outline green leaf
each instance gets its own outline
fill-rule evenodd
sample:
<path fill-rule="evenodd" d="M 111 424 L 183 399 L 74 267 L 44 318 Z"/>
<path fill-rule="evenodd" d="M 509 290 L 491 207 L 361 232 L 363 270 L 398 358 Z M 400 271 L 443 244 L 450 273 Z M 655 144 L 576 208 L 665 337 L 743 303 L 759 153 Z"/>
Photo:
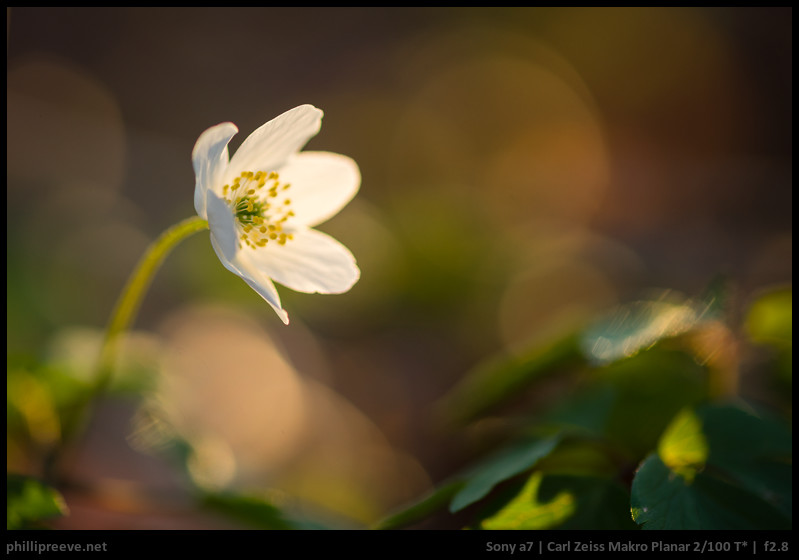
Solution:
<path fill-rule="evenodd" d="M 65 515 L 69 512 L 63 498 L 59 492 L 40 481 L 31 477 L 17 474 L 7 474 L 7 529 L 23 529 L 41 527 L 41 521 Z"/>
<path fill-rule="evenodd" d="M 663 431 L 678 412 L 686 407 L 694 406 L 706 399 L 708 375 L 706 369 L 697 363 L 692 356 L 683 352 L 657 347 L 628 359 L 617 362 L 598 370 L 593 377 L 598 387 L 607 385 L 613 388 L 616 398 L 605 427 L 605 434 L 610 440 L 618 443 L 631 452 L 637 461 L 655 448 Z"/>
<path fill-rule="evenodd" d="M 556 494 L 546 501 L 538 499 L 539 490 L 544 477 L 543 473 L 535 472 L 526 481 L 519 491 L 502 507 L 496 512 L 480 521 L 480 528 L 491 530 L 520 529 L 545 529 L 554 527 L 565 521 L 569 516 L 573 515 L 576 509 L 576 501 L 573 495 L 566 492 Z"/>
<path fill-rule="evenodd" d="M 658 454 L 661 459 L 671 470 L 690 482 L 700 470 L 704 469 L 709 453 L 707 440 L 702 430 L 702 422 L 691 409 L 686 409 L 677 415 L 661 437 L 658 447 Z"/>
<path fill-rule="evenodd" d="M 263 499 L 251 496 L 246 496 L 224 492 L 218 493 L 207 493 L 203 498 L 202 503 L 204 507 L 233 518 L 257 529 L 294 529 L 293 525 L 285 518 L 282 511 L 274 505 Z"/>
<path fill-rule="evenodd" d="M 777 345 L 792 345 L 792 288 L 788 287 L 768 292 L 756 299 L 749 309 L 746 319 L 746 329 L 752 340 L 759 343 Z"/>
<path fill-rule="evenodd" d="M 495 513 L 479 522 L 482 529 L 575 529 L 620 530 L 637 528 L 628 513 L 629 494 L 620 484 L 605 477 L 557 475 L 548 475 L 537 470 L 526 482 L 519 492 Z"/>
<path fill-rule="evenodd" d="M 556 447 L 560 440 L 560 436 L 556 435 L 542 440 L 526 440 L 504 449 L 471 471 L 473 473 L 464 486 L 455 496 L 450 505 L 450 512 L 456 512 L 483 498 L 499 483 L 517 475 L 531 468 L 541 459 L 549 454 Z"/>
<path fill-rule="evenodd" d="M 633 519 L 645 529 L 696 529 L 707 530 L 730 529 L 790 529 L 790 521 L 769 504 L 738 487 L 704 473 L 699 473 L 691 483 L 672 472 L 656 454 L 652 454 L 642 463 L 633 481 L 631 503 Z"/>
<path fill-rule="evenodd" d="M 619 468 L 613 459 L 613 449 L 609 448 L 606 442 L 600 439 L 578 437 L 566 437 L 550 454 L 538 461 L 535 469 L 549 475 L 561 475 L 599 477 L 611 478 L 617 474 Z"/>
<path fill-rule="evenodd" d="M 604 436 L 612 410 L 617 399 L 617 391 L 609 384 L 590 383 L 588 387 L 575 393 L 558 404 L 541 419 L 544 424 L 554 426 L 562 430 L 593 436 Z"/>
<path fill-rule="evenodd" d="M 464 377 L 439 404 L 443 416 L 449 421 L 459 423 L 468 422 L 517 394 L 522 389 L 549 376 L 584 364 L 584 360 L 578 346 L 578 338 L 574 333 L 543 347 L 535 347 L 522 356 L 497 356 L 477 366 Z"/>
<path fill-rule="evenodd" d="M 745 328 L 751 340 L 757 344 L 772 348 L 773 353 L 773 360 L 772 364 L 779 379 L 785 384 L 782 389 L 789 400 L 791 396 L 792 376 L 792 288 L 788 287 L 774 290 L 766 293 L 754 301 L 749 310 L 746 317 Z"/>
<path fill-rule="evenodd" d="M 583 477 L 612 476 L 615 472 L 615 468 L 608 458 L 600 442 L 576 438 L 562 439 L 557 436 L 548 440 L 531 441 L 519 443 L 500 452 L 492 458 L 445 483 L 423 498 L 386 518 L 372 528 L 379 529 L 394 529 L 418 522 L 441 510 L 452 500 L 450 511 L 454 512 L 458 504 L 453 498 L 466 487 L 467 483 L 472 484 L 471 489 L 458 499 L 465 500 L 471 497 L 476 501 L 488 494 L 495 485 L 533 466 L 545 475 L 576 475 Z M 625 495 L 621 510 L 629 521 L 627 510 L 629 495 Z M 557 444 L 548 453 L 547 450 L 553 442 Z M 511 495 L 517 494 L 518 488 Z M 472 496 L 467 493 L 474 491 Z"/>
<path fill-rule="evenodd" d="M 678 415 L 666 431 L 659 445 L 659 455 L 652 454 L 642 464 L 633 481 L 631 501 L 634 519 L 648 529 L 778 529 L 791 527 L 792 499 L 791 437 L 788 429 L 775 420 L 757 416 L 751 411 L 732 405 L 705 405 Z"/>
<path fill-rule="evenodd" d="M 630 515 L 628 507 L 630 496 L 629 491 L 618 482 L 609 478 L 581 476 L 549 476 L 544 479 L 539 492 L 540 499 L 549 500 L 553 496 L 568 492 L 576 498 L 576 512 L 556 528 L 562 529 L 625 530 L 638 529 Z"/>
<path fill-rule="evenodd" d="M 541 421 L 546 425 L 571 432 L 605 439 L 617 445 L 633 460 L 638 461 L 654 448 L 662 432 L 677 412 L 685 407 L 697 404 L 706 399 L 708 377 L 707 370 L 690 355 L 681 351 L 664 349 L 660 345 L 629 358 L 586 372 L 581 387 L 542 416 Z"/>
<path fill-rule="evenodd" d="M 377 530 L 384 530 L 395 529 L 410 525 L 423 519 L 446 507 L 454 495 L 461 490 L 464 484 L 464 480 L 460 479 L 454 479 L 443 484 L 416 502 L 394 513 L 377 523 L 373 528 Z"/>
<path fill-rule="evenodd" d="M 734 405 L 714 406 L 708 405 L 697 409 L 697 416 L 701 419 L 709 447 L 708 464 L 739 486 L 774 506 L 790 518 L 792 509 L 792 438 L 789 429 L 776 419 Z"/>

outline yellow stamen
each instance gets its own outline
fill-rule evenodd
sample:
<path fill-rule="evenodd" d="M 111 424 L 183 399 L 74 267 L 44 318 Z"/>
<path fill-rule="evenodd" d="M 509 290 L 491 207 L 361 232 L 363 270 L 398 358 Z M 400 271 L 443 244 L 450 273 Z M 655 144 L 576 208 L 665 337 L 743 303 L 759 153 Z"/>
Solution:
<path fill-rule="evenodd" d="M 269 240 L 276 240 L 281 246 L 293 239 L 293 235 L 284 231 L 284 223 L 296 214 L 291 210 L 292 200 L 288 197 L 279 202 L 267 202 L 278 196 L 278 192 L 285 191 L 290 188 L 290 184 L 282 184 L 278 173 L 273 171 L 242 171 L 231 183 L 223 186 L 223 192 L 226 200 L 233 208 L 240 234 L 239 248 L 242 243 L 253 249 L 266 246 Z M 260 191 L 268 181 L 272 181 L 266 191 Z M 241 195 L 229 194 L 236 191 L 241 187 Z"/>

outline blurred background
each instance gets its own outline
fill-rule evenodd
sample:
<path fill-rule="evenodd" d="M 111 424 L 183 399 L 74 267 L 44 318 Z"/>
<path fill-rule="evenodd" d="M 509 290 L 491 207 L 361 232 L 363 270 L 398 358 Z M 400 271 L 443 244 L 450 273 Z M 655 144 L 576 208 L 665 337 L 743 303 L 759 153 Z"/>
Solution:
<path fill-rule="evenodd" d="M 363 177 L 360 193 L 339 215 L 319 227 L 351 248 L 363 275 L 351 292 L 338 296 L 296 294 L 277 286 L 292 322 L 286 328 L 256 293 L 222 267 L 203 232 L 180 245 L 161 269 L 143 304 L 111 394 L 103 401 L 70 463 L 77 489 L 65 495 L 72 514 L 58 522 L 65 528 L 168 528 L 227 527 L 230 521 L 198 513 L 187 496 L 185 476 L 198 486 L 267 496 L 277 503 L 297 501 L 345 526 L 366 524 L 424 492 L 458 467 L 469 453 L 468 434 L 436 423 L 436 403 L 473 366 L 494 353 L 513 353 L 558 336 L 603 311 L 655 287 L 696 297 L 721 274 L 743 302 L 762 288 L 792 283 L 792 10 L 782 9 L 307 8 L 303 9 L 7 8 L 7 338 L 9 393 L 26 396 L 11 406 L 27 420 L 27 437 L 6 439 L 9 471 L 38 474 L 42 450 L 60 437 L 53 386 L 43 381 L 42 367 L 67 385 L 86 383 L 111 308 L 135 262 L 161 230 L 194 213 L 191 149 L 202 130 L 227 120 L 239 126 L 231 153 L 253 129 L 290 108 L 309 102 L 325 111 L 322 129 L 306 148 L 342 153 L 358 161 Z M 186 476 L 172 467 L 164 450 L 178 439 L 191 447 Z"/>

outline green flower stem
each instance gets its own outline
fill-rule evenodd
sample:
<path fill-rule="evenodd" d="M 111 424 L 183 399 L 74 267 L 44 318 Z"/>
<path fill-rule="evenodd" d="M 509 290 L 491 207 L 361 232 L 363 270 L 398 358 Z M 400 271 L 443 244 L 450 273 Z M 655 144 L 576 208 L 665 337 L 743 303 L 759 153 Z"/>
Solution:
<path fill-rule="evenodd" d="M 93 382 L 85 396 L 65 419 L 60 443 L 52 452 L 45 465 L 46 474 L 52 476 L 58 459 L 75 434 L 88 408 L 105 390 L 110 382 L 114 369 L 120 337 L 130 326 L 135 319 L 143 298 L 162 262 L 177 244 L 197 232 L 208 229 L 208 221 L 196 216 L 179 222 L 161 234 L 146 250 L 123 289 L 112 313 L 106 331 Z"/>
<path fill-rule="evenodd" d="M 181 241 L 197 232 L 208 229 L 208 221 L 196 216 L 182 221 L 168 229 L 150 245 L 123 289 L 113 311 L 106 332 L 98 364 L 94 388 L 97 393 L 102 392 L 108 384 L 112 375 L 119 337 L 132 323 L 140 307 L 144 295 L 150 285 L 155 274 L 170 251 Z"/>

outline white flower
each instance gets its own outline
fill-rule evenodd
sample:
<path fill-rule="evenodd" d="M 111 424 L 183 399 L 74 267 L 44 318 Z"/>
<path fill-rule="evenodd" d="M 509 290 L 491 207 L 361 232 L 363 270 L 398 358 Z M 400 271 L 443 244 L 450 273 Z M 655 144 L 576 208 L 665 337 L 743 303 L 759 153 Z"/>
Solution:
<path fill-rule="evenodd" d="M 355 162 L 346 156 L 325 152 L 298 152 L 320 129 L 323 112 L 310 105 L 302 105 L 284 113 L 256 129 L 240 146 L 231 159 L 228 154 L 228 143 L 238 130 L 233 123 L 222 123 L 203 132 L 196 142 L 192 155 L 196 179 L 195 208 L 199 216 L 208 221 L 212 246 L 224 266 L 239 276 L 272 306 L 284 323 L 288 325 L 288 315 L 282 307 L 273 280 L 301 293 L 346 293 L 359 278 L 360 272 L 350 251 L 332 237 L 311 228 L 333 216 L 353 198 L 360 185 L 360 172 Z"/>

